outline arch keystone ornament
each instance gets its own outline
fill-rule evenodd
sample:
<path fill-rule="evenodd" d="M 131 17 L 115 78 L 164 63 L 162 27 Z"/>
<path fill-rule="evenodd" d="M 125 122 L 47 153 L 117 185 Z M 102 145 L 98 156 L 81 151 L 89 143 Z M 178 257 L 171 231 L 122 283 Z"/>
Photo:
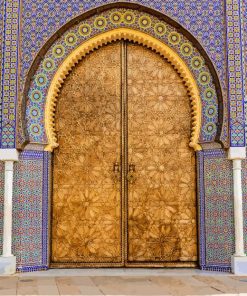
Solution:
<path fill-rule="evenodd" d="M 202 109 L 200 94 L 197 84 L 193 75 L 188 67 L 181 57 L 171 48 L 167 45 L 159 40 L 143 32 L 127 28 L 119 28 L 106 32 L 102 33 L 86 41 L 69 54 L 59 67 L 52 80 L 48 90 L 45 109 L 45 128 L 48 144 L 44 150 L 52 152 L 58 145 L 55 127 L 55 114 L 57 99 L 61 88 L 67 76 L 72 69 L 81 59 L 91 52 L 109 43 L 120 40 L 125 40 L 132 41 L 151 49 L 169 61 L 181 77 L 188 90 L 191 101 L 192 126 L 190 142 L 190 146 L 196 151 L 201 149 L 199 142 L 199 135 L 200 137 Z"/>

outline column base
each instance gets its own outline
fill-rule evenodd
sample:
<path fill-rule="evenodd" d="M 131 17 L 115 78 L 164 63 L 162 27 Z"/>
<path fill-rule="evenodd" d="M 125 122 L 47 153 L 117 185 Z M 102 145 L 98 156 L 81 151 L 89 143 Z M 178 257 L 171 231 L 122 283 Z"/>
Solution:
<path fill-rule="evenodd" d="M 16 258 L 15 256 L 5 257 L 1 256 L 0 259 L 0 275 L 8 275 L 15 274 L 16 272 Z"/>
<path fill-rule="evenodd" d="M 234 254 L 231 258 L 231 262 L 232 272 L 233 273 L 237 275 L 247 275 L 247 256 L 240 257 L 238 256 L 234 256 Z"/>

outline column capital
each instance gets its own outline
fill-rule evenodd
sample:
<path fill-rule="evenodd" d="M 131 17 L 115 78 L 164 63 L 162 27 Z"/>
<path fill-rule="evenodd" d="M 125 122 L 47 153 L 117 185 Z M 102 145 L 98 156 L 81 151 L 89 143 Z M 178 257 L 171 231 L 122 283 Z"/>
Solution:
<path fill-rule="evenodd" d="M 0 149 L 0 161 L 18 161 L 19 159 L 19 153 L 17 149 Z"/>
<path fill-rule="evenodd" d="M 228 159 L 233 160 L 241 159 L 245 159 L 246 157 L 246 147 L 230 147 L 228 151 Z"/>

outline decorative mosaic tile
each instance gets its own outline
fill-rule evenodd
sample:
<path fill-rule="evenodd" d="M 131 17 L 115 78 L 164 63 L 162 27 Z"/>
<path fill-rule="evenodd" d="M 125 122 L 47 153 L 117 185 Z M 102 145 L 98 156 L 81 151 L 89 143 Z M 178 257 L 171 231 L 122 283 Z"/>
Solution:
<path fill-rule="evenodd" d="M 165 4 L 158 0 L 153 1 L 141 0 L 139 3 L 150 7 L 160 11 L 176 20 L 193 34 L 204 47 L 213 61 L 220 76 L 220 79 L 223 86 L 224 98 L 226 93 L 226 75 L 225 42 L 224 15 L 223 11 L 224 7 L 224 0 L 210 1 L 205 0 L 189 2 L 168 0 Z M 55 3 L 49 0 L 43 1 L 23 0 L 22 19 L 22 54 L 21 59 L 22 63 L 21 88 L 24 84 L 25 76 L 34 58 L 38 51 L 49 37 L 61 26 L 76 16 L 94 7 L 104 4 L 117 1 L 107 1 L 103 0 L 91 1 L 69 1 L 59 0 Z M 229 46 L 228 55 L 228 59 L 229 63 L 228 68 L 229 72 L 230 110 L 231 146 L 245 146 L 244 131 L 243 88 L 243 82 L 241 78 L 243 72 L 241 64 L 242 52 L 242 47 L 240 27 L 240 22 L 241 0 L 230 0 L 226 2 L 227 41 Z M 15 147 L 15 106 L 17 94 L 17 82 L 16 69 L 18 69 L 18 26 L 19 0 L 4 0 L 5 8 L 5 24 L 4 28 L 5 52 L 10 52 L 9 56 L 3 55 L 3 65 L 11 64 L 11 68 L 4 69 L 4 74 L 2 79 L 3 91 L 2 129 L 1 146 L 7 148 Z M 224 121 L 224 129 L 223 138 L 227 135 Z"/>
<path fill-rule="evenodd" d="M 200 229 L 199 233 L 200 237 L 200 265 L 202 269 L 220 271 L 229 271 L 231 267 L 231 256 L 234 252 L 234 229 L 233 212 L 232 169 L 232 163 L 227 158 L 225 151 L 221 150 L 198 151 L 198 166 L 199 182 L 198 186 L 199 194 L 198 198 L 199 202 L 199 213 Z"/>
<path fill-rule="evenodd" d="M 101 13 L 100 16 L 96 15 L 70 28 L 57 40 L 53 44 L 44 56 L 35 74 L 28 94 L 28 98 L 26 114 L 27 126 L 30 142 L 35 143 L 46 143 L 44 124 L 44 115 L 45 101 L 51 80 L 59 66 L 70 53 L 83 42 L 102 32 L 110 31 L 115 28 L 124 27 L 133 28 L 151 35 L 165 43 L 175 50 L 186 63 L 196 78 L 202 100 L 202 129 L 200 141 L 205 142 L 209 142 L 214 141 L 217 132 L 218 114 L 218 101 L 215 87 L 212 77 L 204 59 L 192 43 L 185 38 L 180 32 L 173 27 L 155 17 L 145 13 L 134 10 L 118 9 L 113 9 Z M 118 16 L 118 21 L 113 18 Z M 144 24 L 146 20 L 148 25 Z"/>
<path fill-rule="evenodd" d="M 48 230 L 47 226 L 48 220 L 48 199 L 46 186 L 47 178 L 47 169 L 48 165 L 46 152 L 26 151 L 20 154 L 20 160 L 16 165 L 15 180 L 14 185 L 15 187 L 13 199 L 14 206 L 13 225 L 13 235 L 14 239 L 13 246 L 14 246 L 13 251 L 17 256 L 18 268 L 19 271 L 36 270 L 35 269 L 47 268 L 48 263 L 47 254 L 47 242 Z"/>
<path fill-rule="evenodd" d="M 135 2 L 154 9 L 175 20 L 195 36 L 206 51 L 213 62 L 220 78 L 223 94 L 223 102 L 224 108 L 222 132 L 220 137 L 222 142 L 228 146 L 228 116 L 227 112 L 228 108 L 227 101 L 227 85 L 226 80 L 225 37 L 224 0 L 217 0 L 211 2 L 207 0 L 187 1 L 181 1 L 167 0 L 166 2 L 159 0 L 141 0 Z M 21 81 L 20 86 L 23 87 L 26 75 L 31 63 L 39 50 L 53 33 L 63 25 L 75 17 L 90 9 L 109 3 L 119 2 L 118 1 L 96 0 L 97 1 L 79 0 L 69 1 L 59 0 L 55 2 L 48 0 L 41 1 L 23 0 L 22 28 L 23 27 L 22 45 L 22 53 L 21 62 L 22 60 Z M 22 142 L 23 136 L 22 132 L 18 132 L 18 143 Z M 212 130 L 212 126 L 210 123 L 206 128 Z M 39 132 L 37 126 L 33 127 Z M 19 131 L 23 130 L 20 126 Z"/>
<path fill-rule="evenodd" d="M 32 271 L 36 270 L 47 269 L 48 263 L 47 253 L 48 249 L 48 188 L 47 190 L 49 160 L 47 152 L 33 151 L 25 151 L 20 154 L 20 161 L 14 165 L 14 181 L 13 204 L 13 252 L 17 258 L 17 271 Z M 0 172 L 0 244 L 2 249 L 3 208 L 3 177 L 4 167 L 1 161 Z"/>
<path fill-rule="evenodd" d="M 245 129 L 244 106 L 244 81 L 243 44 L 241 28 L 241 15 L 242 9 L 241 0 L 226 0 L 226 13 L 227 35 L 227 44 L 228 74 L 229 99 L 230 111 L 230 140 L 231 146 L 245 146 Z"/>
<path fill-rule="evenodd" d="M 175 20 L 195 36 L 205 49 L 214 63 L 224 84 L 226 75 L 225 47 L 225 42 L 224 27 L 225 23 L 224 18 L 224 0 L 218 0 L 211 1 L 205 0 L 187 1 L 161 0 L 138 0 L 134 2 L 154 9 L 161 12 Z M 93 1 L 89 0 L 58 0 L 54 1 L 48 0 L 39 1 L 29 0 L 23 0 L 22 19 L 22 59 L 23 63 L 22 70 L 24 77 L 38 51 L 47 40 L 51 36 L 62 26 L 75 17 L 89 10 L 102 5 L 119 1 L 115 0 L 97 0 Z M 128 2 L 133 3 L 133 1 L 129 0 Z"/>
<path fill-rule="evenodd" d="M 19 35 L 19 18 L 20 14 L 19 9 L 19 0 L 4 0 L 3 3 L 4 8 L 3 13 L 4 22 L 3 35 L 2 62 L 1 89 L 1 98 L 2 100 L 1 105 L 0 124 L 1 122 L 0 131 L 0 148 L 11 148 L 15 147 L 15 134 L 16 120 L 15 116 L 17 100 L 18 86 L 18 57 Z"/>

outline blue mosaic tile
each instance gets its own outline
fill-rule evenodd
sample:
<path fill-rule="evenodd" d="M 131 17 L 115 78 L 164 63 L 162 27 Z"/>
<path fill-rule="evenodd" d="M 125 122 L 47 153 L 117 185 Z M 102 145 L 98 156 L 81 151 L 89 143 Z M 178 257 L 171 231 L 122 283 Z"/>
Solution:
<path fill-rule="evenodd" d="M 161 12 L 175 20 L 195 36 L 205 49 L 214 63 L 223 83 L 225 82 L 226 72 L 225 50 L 224 9 L 224 1 L 220 0 L 208 1 L 209 0 L 182 1 L 166 0 L 165 2 L 161 0 L 140 0 L 134 2 L 149 7 Z M 22 62 L 22 76 L 24 77 L 38 51 L 51 35 L 55 33 L 59 28 L 75 17 L 86 11 L 105 4 L 117 2 L 117 0 L 113 1 L 101 0 L 92 1 L 86 0 L 56 0 L 56 2 L 49 0 L 39 1 L 27 0 L 23 0 L 22 27 Z"/>
<path fill-rule="evenodd" d="M 0 148 L 15 148 L 16 115 L 16 109 L 18 93 L 18 83 L 19 77 L 18 73 L 19 61 L 18 49 L 19 45 L 19 23 L 20 11 L 19 0 L 3 0 L 3 9 L 2 16 L 4 19 L 4 23 L 2 35 L 3 40 L 2 55 L 2 64 L 1 87 L 0 129 Z"/>
<path fill-rule="evenodd" d="M 186 29 L 194 36 L 205 50 L 213 63 L 220 79 L 223 95 L 223 107 L 224 111 L 223 116 L 222 130 L 220 138 L 224 145 L 228 146 L 228 116 L 227 112 L 228 108 L 227 97 L 227 65 L 225 57 L 226 53 L 225 17 L 224 4 L 223 0 L 212 1 L 202 0 L 193 1 L 167 0 L 165 3 L 160 0 L 142 0 L 135 3 L 151 8 L 160 12 L 181 24 Z M 22 55 L 21 59 L 22 63 L 21 70 L 21 90 L 20 99 L 22 96 L 22 92 L 26 75 L 31 65 L 39 50 L 54 33 L 65 24 L 75 17 L 93 8 L 106 4 L 118 2 L 119 1 L 104 1 L 100 0 L 94 1 L 83 1 L 75 0 L 72 2 L 59 0 L 55 3 L 49 0 L 37 2 L 30 0 L 23 0 L 22 28 L 24 28 L 22 38 Z M 211 124 L 206 128 L 212 129 Z M 36 124 L 33 128 L 37 129 Z M 19 135 L 20 140 L 23 137 Z M 40 129 L 36 131 L 40 132 Z"/>
<path fill-rule="evenodd" d="M 231 267 L 231 256 L 234 252 L 234 222 L 233 218 L 234 214 L 233 206 L 232 175 L 232 163 L 227 158 L 226 152 L 223 150 L 209 150 L 198 152 L 198 168 L 197 166 L 199 180 L 198 185 L 199 221 L 200 262 L 200 269 L 218 271 L 230 271 Z"/>
<path fill-rule="evenodd" d="M 121 27 L 125 27 L 144 32 L 155 37 L 171 47 L 184 61 L 193 74 L 196 79 L 199 90 L 202 103 L 202 124 L 199 142 L 211 142 L 215 140 L 217 130 L 219 101 L 217 97 L 216 90 L 210 71 L 203 57 L 190 41 L 172 26 L 149 14 L 128 9 L 112 9 L 101 13 L 101 18 L 105 19 L 105 24 L 101 29 L 96 23 L 98 18 L 97 14 L 71 27 L 57 40 L 53 43 L 47 52 L 43 57 L 33 78 L 28 94 L 26 117 L 27 128 L 29 139 L 32 143 L 41 143 L 46 144 L 45 125 L 44 120 L 45 102 L 51 81 L 57 69 L 68 55 L 81 44 L 96 35 L 102 32 L 106 32 Z M 140 21 L 143 15 L 150 20 L 150 26 L 146 27 L 141 25 Z M 116 23 L 111 18 L 113 13 L 121 15 L 121 21 Z M 133 22 L 128 22 L 125 18 L 126 13 L 133 15 Z M 161 33 L 156 29 L 159 24 L 165 31 Z M 171 39 L 172 34 L 176 37 L 177 41 Z M 82 32 L 82 28 L 86 29 L 86 33 Z M 186 48 L 189 52 L 184 52 Z M 68 41 L 71 37 L 71 42 Z"/>
<path fill-rule="evenodd" d="M 226 17 L 227 39 L 227 49 L 228 71 L 228 83 L 230 118 L 230 145 L 234 147 L 245 147 L 245 127 L 244 104 L 244 72 L 243 42 L 242 25 L 241 18 L 243 9 L 241 0 L 227 0 L 226 3 Z"/>
<path fill-rule="evenodd" d="M 50 160 L 47 152 L 35 151 L 25 151 L 20 154 L 20 159 L 18 163 L 15 163 L 14 170 L 13 214 L 13 253 L 17 259 L 17 271 L 30 271 L 46 269 L 48 268 L 48 210 L 48 192 L 47 188 L 48 184 L 48 171 Z M 4 174 L 4 166 L 2 162 L 0 164 L 0 250 L 2 253 L 2 240 L 3 218 L 3 200 L 4 186 L 3 182 Z"/>
<path fill-rule="evenodd" d="M 242 49 L 242 37 L 240 23 L 240 13 L 243 9 L 240 8 L 241 0 L 229 0 L 226 4 L 226 17 L 224 9 L 225 5 L 223 0 L 210 1 L 206 0 L 188 1 L 178 1 L 168 0 L 164 3 L 160 0 L 140 0 L 136 3 L 152 8 L 161 12 L 179 23 L 196 37 L 198 41 L 205 49 L 214 64 L 219 75 L 223 91 L 223 97 L 226 98 L 227 85 L 226 74 L 230 77 L 229 82 L 230 113 L 231 119 L 230 123 L 231 135 L 231 146 L 241 146 L 245 145 L 244 133 L 244 127 L 243 86 L 244 85 L 241 76 L 244 72 L 241 68 Z M 55 2 L 50 0 L 39 1 L 27 0 L 22 0 L 22 18 L 21 22 L 22 26 L 21 46 L 21 81 L 20 86 L 22 91 L 27 72 L 39 50 L 52 35 L 58 29 L 70 20 L 86 11 L 104 4 L 118 2 L 117 0 L 111 1 L 98 0 L 94 1 L 80 0 L 69 1 L 59 0 Z M 9 56 L 3 55 L 3 64 L 7 66 L 10 62 L 11 71 L 5 66 L 2 77 L 2 89 L 3 95 L 2 112 L 3 122 L 1 128 L 2 135 L 1 140 L 1 146 L 5 148 L 11 148 L 15 146 L 15 131 L 16 123 L 15 121 L 18 78 L 16 74 L 16 69 L 18 69 L 18 53 L 19 37 L 18 33 L 19 13 L 19 0 L 5 0 L 1 2 L 5 8 L 4 13 L 5 24 L 3 32 L 4 40 L 5 52 L 10 52 Z M 227 135 L 226 125 L 228 117 L 224 116 L 224 125 L 223 139 L 226 139 Z M 228 47 L 228 74 L 225 56 Z M 224 103 L 225 111 L 227 106 L 225 99 Z M 11 42 L 11 47 L 8 43 L 9 39 Z M 19 98 L 23 97 L 20 92 Z M 227 36 L 224 34 L 227 30 Z"/>

